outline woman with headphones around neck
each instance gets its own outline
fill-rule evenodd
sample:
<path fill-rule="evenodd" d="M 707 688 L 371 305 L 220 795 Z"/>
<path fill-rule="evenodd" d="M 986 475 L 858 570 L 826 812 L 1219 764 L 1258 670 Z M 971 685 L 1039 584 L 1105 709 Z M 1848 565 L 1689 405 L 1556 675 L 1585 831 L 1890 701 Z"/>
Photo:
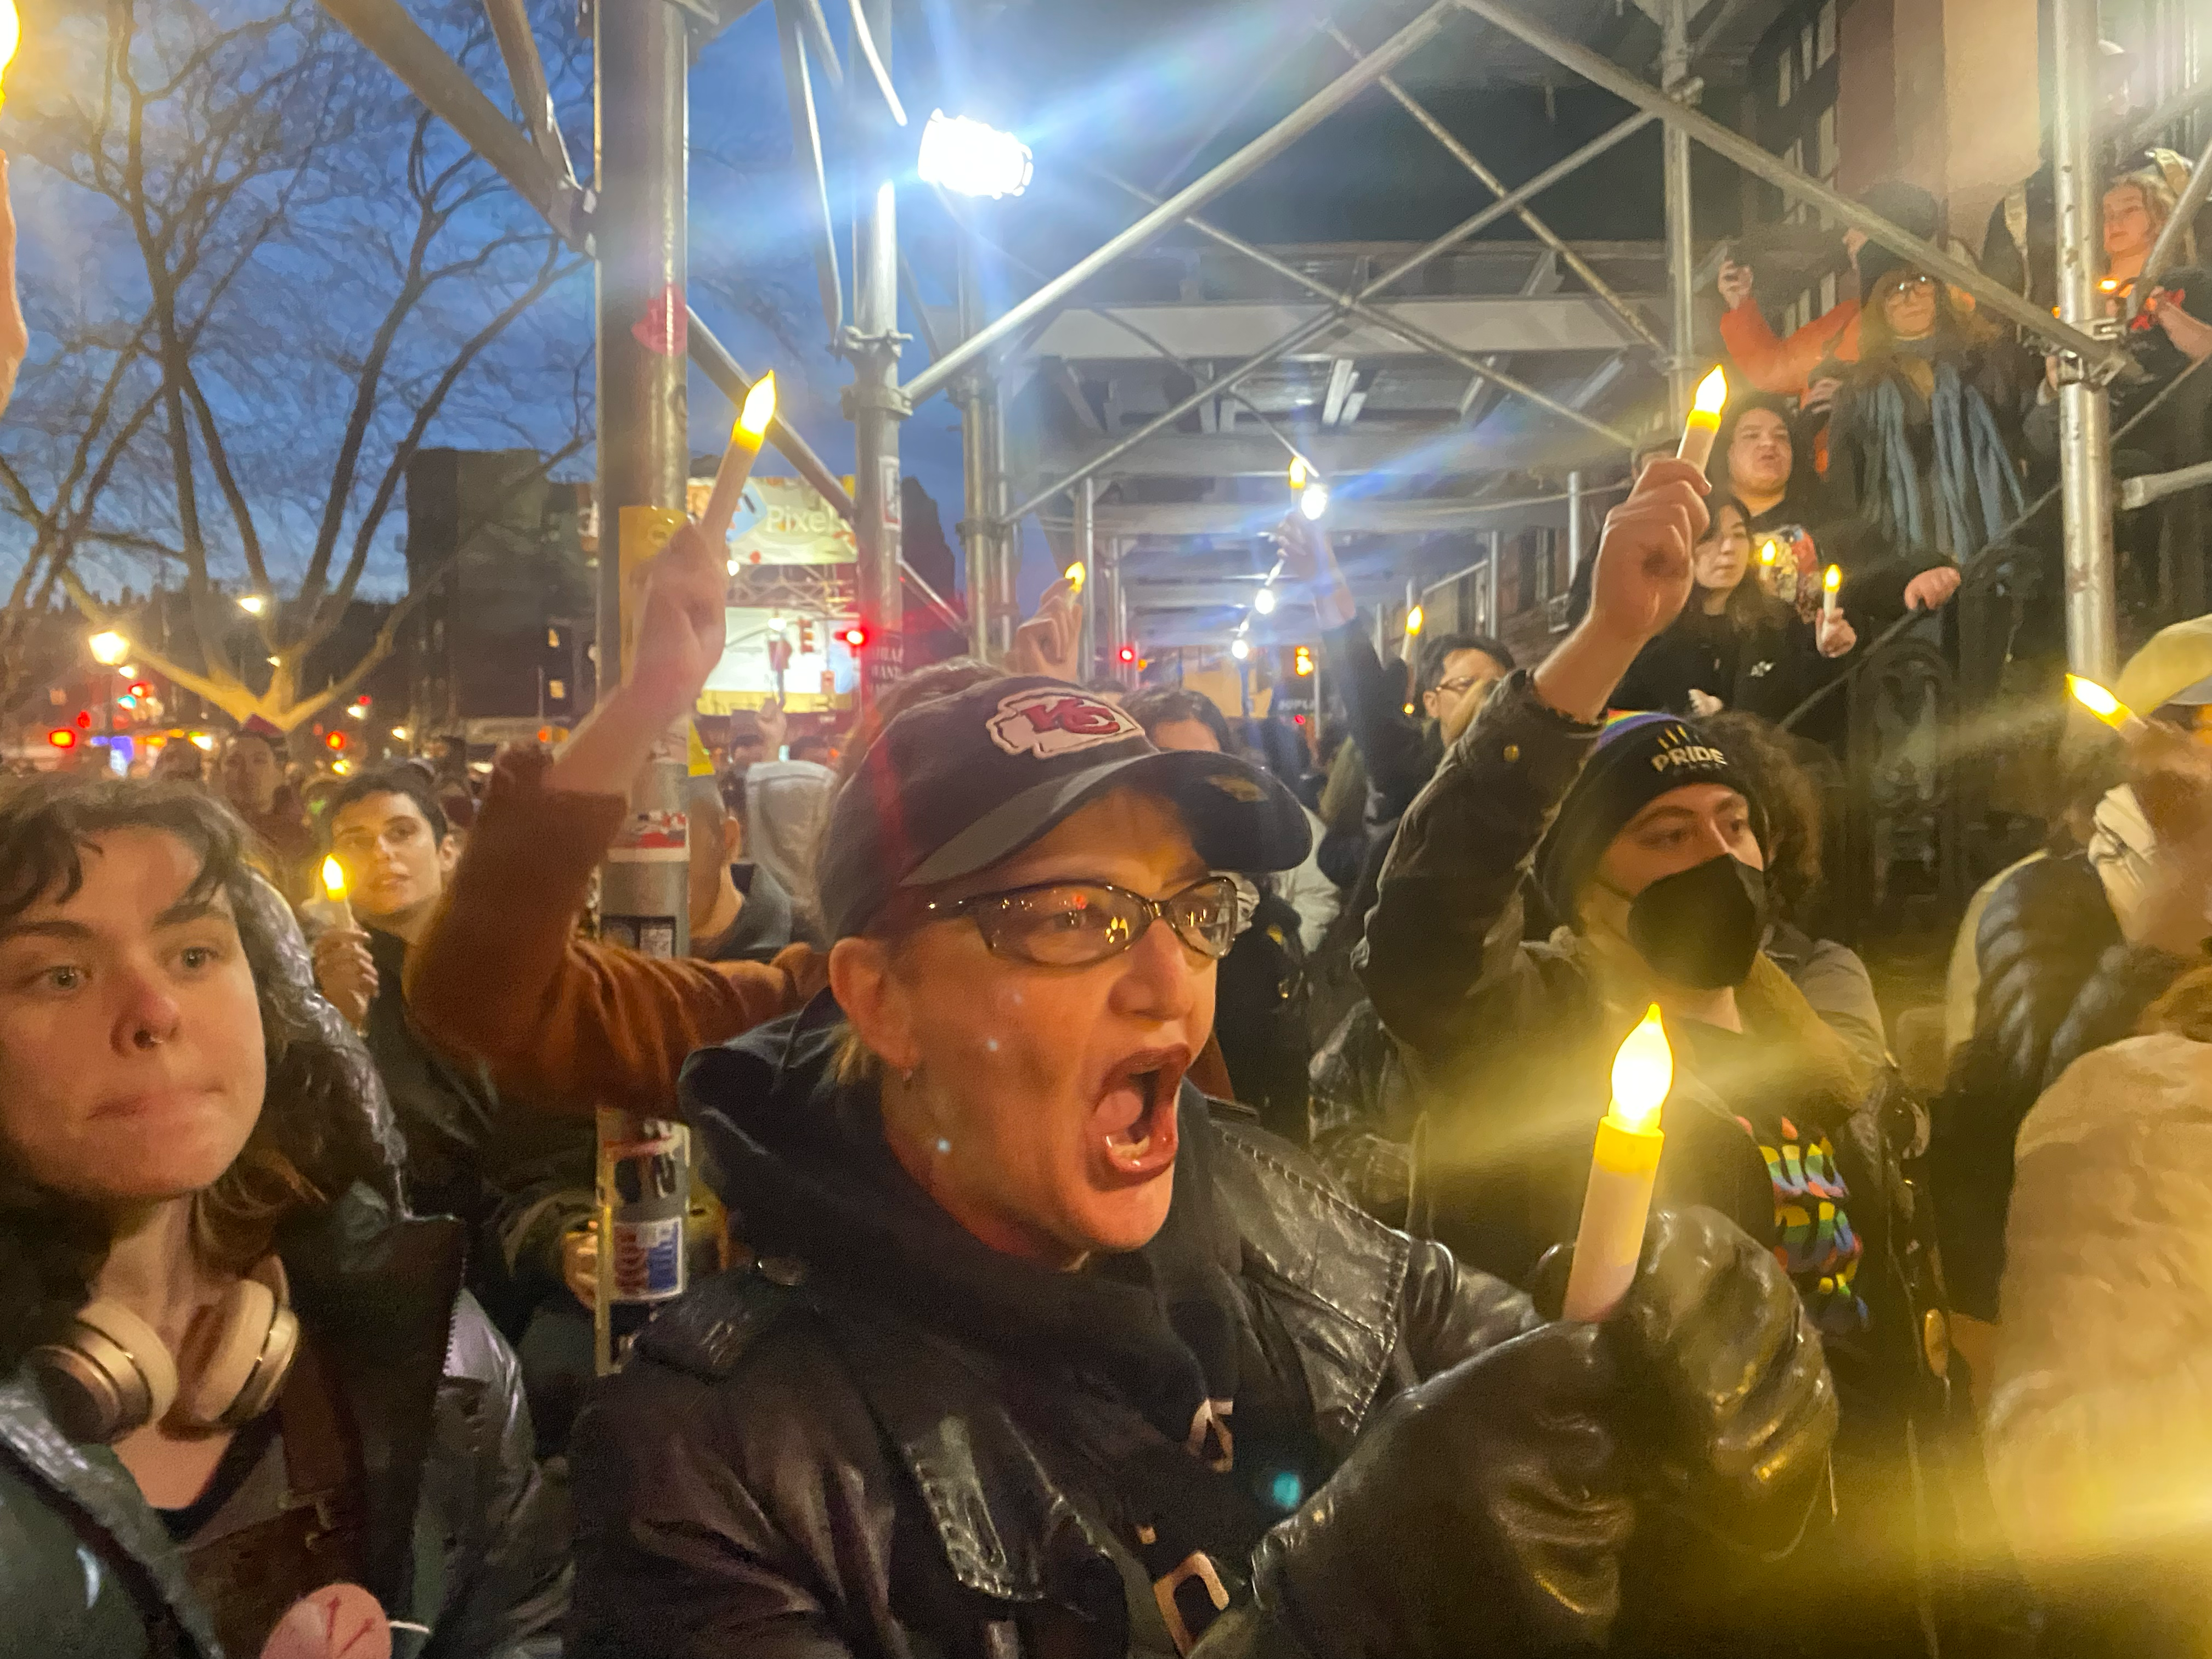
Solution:
<path fill-rule="evenodd" d="M 305 951 L 282 902 L 246 868 L 239 822 L 204 793 L 178 786 L 47 777 L 0 792 L 0 1656 L 332 1656 L 367 1626 L 401 1656 L 553 1654 L 566 1589 L 567 1527 L 538 1481 L 513 1357 L 459 1285 L 459 1224 L 399 1213 L 388 1113 L 364 1052 L 313 988 Z"/>

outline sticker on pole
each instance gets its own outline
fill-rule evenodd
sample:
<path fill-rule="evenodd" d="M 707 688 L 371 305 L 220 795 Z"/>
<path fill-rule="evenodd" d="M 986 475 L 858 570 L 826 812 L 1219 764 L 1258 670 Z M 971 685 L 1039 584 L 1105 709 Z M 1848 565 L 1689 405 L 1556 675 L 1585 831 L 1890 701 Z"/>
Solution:
<path fill-rule="evenodd" d="M 643 316 L 631 328 L 633 337 L 646 350 L 664 357 L 684 356 L 688 346 L 688 314 L 680 287 L 671 283 L 648 301 Z"/>
<path fill-rule="evenodd" d="M 632 814 L 606 854 L 610 863 L 659 863 L 688 861 L 688 816 L 681 811 L 656 811 Z"/>

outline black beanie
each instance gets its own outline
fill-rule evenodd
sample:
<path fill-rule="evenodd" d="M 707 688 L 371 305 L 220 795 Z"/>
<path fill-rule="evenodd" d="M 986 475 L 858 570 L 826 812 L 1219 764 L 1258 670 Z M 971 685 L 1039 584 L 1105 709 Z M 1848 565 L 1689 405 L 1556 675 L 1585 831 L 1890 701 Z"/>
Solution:
<path fill-rule="evenodd" d="M 1753 832 L 1764 848 L 1768 832 L 1765 815 L 1747 773 L 1735 764 L 1719 741 L 1689 720 L 1662 713 L 1614 714 L 1601 732 L 1536 854 L 1534 874 L 1555 916 L 1571 920 L 1578 891 L 1615 836 L 1655 799 L 1675 788 L 1698 783 L 1720 783 L 1741 793 L 1751 808 Z"/>
<path fill-rule="evenodd" d="M 1939 208 L 1936 198 L 1926 191 L 1901 181 L 1888 181 L 1871 186 L 1858 200 L 1864 206 L 1921 240 L 1930 243 L 1936 238 Z M 1905 258 L 1869 238 L 1856 254 L 1861 301 L 1869 301 L 1875 284 L 1906 263 Z"/>

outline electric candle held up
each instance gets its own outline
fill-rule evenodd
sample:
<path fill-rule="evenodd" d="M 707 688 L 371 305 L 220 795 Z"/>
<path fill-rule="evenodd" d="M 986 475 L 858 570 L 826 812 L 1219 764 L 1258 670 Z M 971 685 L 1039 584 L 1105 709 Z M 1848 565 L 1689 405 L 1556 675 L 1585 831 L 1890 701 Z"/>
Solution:
<path fill-rule="evenodd" d="M 301 908 L 310 912 L 325 927 L 351 929 L 356 923 L 349 902 L 347 883 L 343 869 L 338 860 L 333 855 L 325 857 L 319 872 L 325 896 L 322 900 L 310 902 Z"/>
<path fill-rule="evenodd" d="M 1659 1127 L 1662 1105 L 1671 1086 L 1674 1062 L 1656 1003 L 1620 1045 L 1612 1071 L 1612 1104 L 1601 1119 L 1562 1313 L 1566 1321 L 1600 1322 L 1610 1316 L 1632 1284 L 1638 1265 L 1664 1137 Z"/>
<path fill-rule="evenodd" d="M 17 9 L 12 0 L 0 0 L 0 77 L 4 77 L 5 71 L 16 52 L 20 41 L 20 22 Z M 0 101 L 4 101 L 4 88 L 0 87 Z"/>
<path fill-rule="evenodd" d="M 1839 592 L 1842 577 L 1839 567 L 1832 563 L 1826 568 L 1824 576 L 1824 611 L 1828 617 L 1833 617 L 1839 611 Z"/>
<path fill-rule="evenodd" d="M 776 412 L 777 396 L 775 376 L 772 371 L 757 381 L 747 394 L 716 475 L 708 507 L 700 524 L 711 546 L 724 544 L 744 488 Z"/>
<path fill-rule="evenodd" d="M 2087 711 L 2125 738 L 2132 739 L 2143 735 L 2147 728 L 2142 720 L 2102 685 L 2082 677 L 2068 674 L 2065 680 L 2070 694 Z"/>
<path fill-rule="evenodd" d="M 1678 448 L 1678 459 L 1691 461 L 1702 471 L 1707 470 L 1729 390 L 1723 370 L 1717 366 L 1699 384 Z"/>

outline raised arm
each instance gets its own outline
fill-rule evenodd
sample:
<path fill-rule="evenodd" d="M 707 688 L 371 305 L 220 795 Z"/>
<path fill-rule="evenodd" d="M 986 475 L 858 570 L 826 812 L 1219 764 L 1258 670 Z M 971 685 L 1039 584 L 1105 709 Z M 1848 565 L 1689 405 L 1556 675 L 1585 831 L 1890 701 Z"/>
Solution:
<path fill-rule="evenodd" d="M 1613 689 L 1645 642 L 1677 616 L 1691 589 L 1689 554 L 1706 523 L 1704 477 L 1687 463 L 1661 461 L 1649 469 L 1633 493 L 1608 516 L 1594 579 L 1591 611 L 1534 673 L 1517 673 L 1502 684 L 1405 815 L 1383 871 L 1377 904 L 1368 921 L 1361 975 L 1379 1014 L 1394 1036 L 1421 1055 L 1442 1059 L 1492 1032 L 1525 1040 L 1511 1014 L 1515 1000 L 1535 991 L 1539 970 L 1522 951 L 1519 885 L 1550 820 L 1583 763 Z"/>

